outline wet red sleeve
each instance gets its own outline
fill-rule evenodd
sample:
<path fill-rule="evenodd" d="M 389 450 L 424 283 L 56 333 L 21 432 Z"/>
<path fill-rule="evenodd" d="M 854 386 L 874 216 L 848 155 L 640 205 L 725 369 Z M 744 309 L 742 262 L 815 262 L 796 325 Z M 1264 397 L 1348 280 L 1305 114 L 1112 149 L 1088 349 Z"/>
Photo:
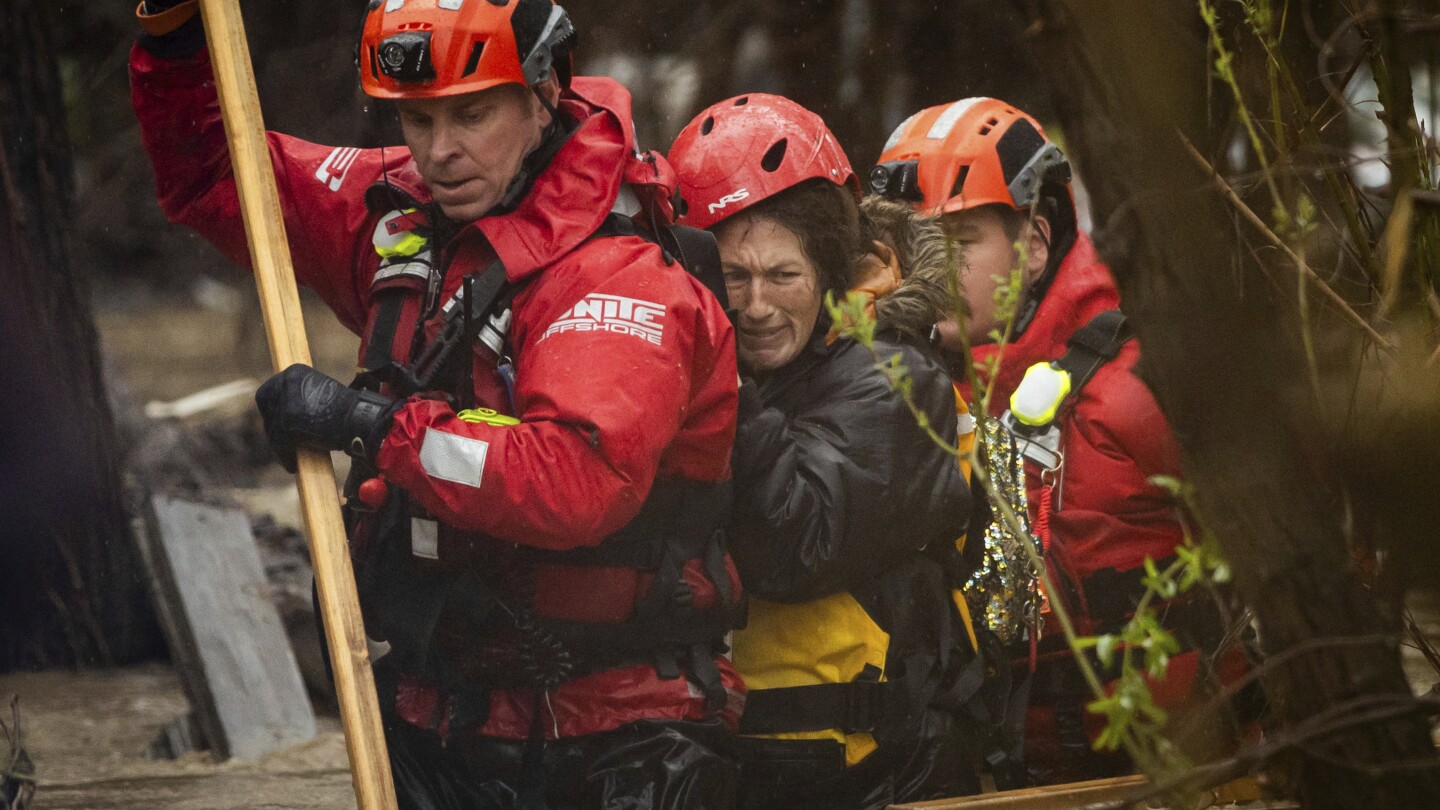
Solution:
<path fill-rule="evenodd" d="M 166 60 L 136 46 L 131 54 L 132 101 L 154 169 L 159 202 L 170 220 L 197 230 L 233 262 L 248 269 L 250 261 L 244 225 L 208 55 L 204 49 L 193 58 Z M 380 173 L 380 156 L 373 151 L 322 146 L 270 132 L 267 136 L 297 281 L 316 290 L 347 327 L 359 333 L 365 322 L 364 298 L 374 267 L 372 229 L 363 199 L 368 182 Z M 408 154 L 401 150 L 391 150 L 393 158 Z"/>
<path fill-rule="evenodd" d="M 399 412 L 378 456 L 380 470 L 445 523 L 514 542 L 555 549 L 594 545 L 634 517 L 649 492 L 664 450 L 674 440 L 690 406 L 697 368 L 714 367 L 712 332 L 695 286 L 680 267 L 665 267 L 656 248 L 638 240 L 607 239 L 592 243 L 542 272 L 531 293 L 518 302 L 512 339 L 517 350 L 516 408 L 523 423 L 515 427 L 462 423 L 442 402 L 413 400 Z"/>

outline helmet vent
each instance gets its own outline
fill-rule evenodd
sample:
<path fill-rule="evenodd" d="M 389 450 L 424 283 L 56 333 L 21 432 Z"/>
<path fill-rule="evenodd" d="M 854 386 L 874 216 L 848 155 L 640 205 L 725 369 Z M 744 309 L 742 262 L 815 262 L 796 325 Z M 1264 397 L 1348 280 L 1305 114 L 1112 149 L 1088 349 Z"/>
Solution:
<path fill-rule="evenodd" d="M 472 49 L 462 73 L 462 77 L 468 77 L 476 71 L 486 43 L 486 40 L 476 40 L 473 44 Z"/>
<path fill-rule="evenodd" d="M 962 192 L 966 179 L 971 168 L 971 164 L 966 164 L 960 168 L 955 182 L 950 193 L 950 197 L 954 197 L 959 196 Z"/>
<path fill-rule="evenodd" d="M 743 96 L 735 100 L 734 106 L 743 106 L 747 104 L 749 99 L 748 96 Z"/>
<path fill-rule="evenodd" d="M 978 131 L 978 135 L 983 136 L 987 135 L 991 131 L 993 124 L 987 124 Z"/>
<path fill-rule="evenodd" d="M 708 135 L 713 129 L 715 121 L 714 116 L 707 116 L 701 125 L 700 130 L 701 135 Z"/>
<path fill-rule="evenodd" d="M 782 138 L 770 147 L 761 159 L 761 168 L 768 172 L 774 172 L 780 167 L 788 146 L 788 139 Z"/>

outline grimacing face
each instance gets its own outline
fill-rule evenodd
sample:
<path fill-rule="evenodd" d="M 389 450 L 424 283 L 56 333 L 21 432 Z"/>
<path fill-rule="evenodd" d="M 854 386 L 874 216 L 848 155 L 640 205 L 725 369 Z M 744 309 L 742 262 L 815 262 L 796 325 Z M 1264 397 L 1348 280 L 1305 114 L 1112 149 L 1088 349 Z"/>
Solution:
<path fill-rule="evenodd" d="M 435 201 L 449 219 L 464 223 L 481 218 L 501 200 L 525 157 L 538 146 L 551 116 L 531 91 L 518 84 L 506 84 L 467 94 L 434 98 L 400 99 L 396 102 L 404 139 Z"/>
<path fill-rule="evenodd" d="M 773 371 L 786 365 L 796 357 L 811 337 L 823 296 L 818 271 L 805 253 L 798 236 L 787 228 L 769 219 L 741 214 L 717 224 L 714 230 L 718 243 L 730 305 L 737 311 L 737 352 L 742 368 L 752 373 Z"/>

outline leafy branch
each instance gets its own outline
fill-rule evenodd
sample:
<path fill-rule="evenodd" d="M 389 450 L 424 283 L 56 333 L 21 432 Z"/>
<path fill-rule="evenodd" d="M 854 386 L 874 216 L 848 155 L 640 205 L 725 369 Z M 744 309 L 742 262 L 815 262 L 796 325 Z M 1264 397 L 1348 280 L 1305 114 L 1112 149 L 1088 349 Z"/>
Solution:
<path fill-rule="evenodd" d="M 1170 599 L 1202 582 L 1213 583 L 1228 579 L 1228 566 L 1219 558 L 1218 543 L 1209 537 L 1203 545 L 1188 543 L 1178 551 L 1178 561 L 1161 571 L 1147 558 L 1146 591 L 1134 616 L 1117 635 L 1081 637 L 1062 600 L 1050 600 L 1051 611 L 1073 655 L 1073 659 L 1093 697 L 1088 710 L 1106 716 L 1107 726 L 1095 743 L 1096 749 L 1124 749 L 1141 769 L 1157 779 L 1186 770 L 1190 763 L 1161 733 L 1167 716 L 1154 700 L 1145 677 L 1164 679 L 1170 657 L 1179 651 L 1179 642 L 1163 628 L 1149 605 L 1157 598 Z M 875 342 L 876 324 L 863 294 L 851 292 L 841 302 L 828 293 L 824 303 L 841 334 L 861 344 L 876 357 L 876 367 L 932 442 L 950 454 L 961 457 L 959 449 L 936 430 L 929 417 L 915 402 L 912 377 L 898 354 L 880 358 Z M 1022 269 L 1029 260 L 1023 238 L 1014 247 L 1018 259 L 1008 278 L 996 278 L 995 309 L 999 326 L 989 334 L 998 346 L 985 363 L 983 384 L 974 363 L 966 363 L 966 373 L 980 405 L 972 414 L 980 427 L 988 416 L 1004 348 L 1011 338 L 1024 287 Z M 1001 521 L 1017 536 L 1044 593 L 1058 594 L 1038 543 L 988 472 L 980 456 L 978 442 L 964 455 L 974 477 Z M 952 241 L 946 240 L 955 312 L 951 314 L 965 343 L 965 357 L 970 357 L 965 314 L 956 285 L 958 258 Z M 1110 668 L 1119 652 L 1120 673 L 1108 691 L 1088 653 L 1092 649 L 1102 665 Z M 1179 482 L 1168 479 L 1162 481 L 1177 495 L 1184 491 Z"/>

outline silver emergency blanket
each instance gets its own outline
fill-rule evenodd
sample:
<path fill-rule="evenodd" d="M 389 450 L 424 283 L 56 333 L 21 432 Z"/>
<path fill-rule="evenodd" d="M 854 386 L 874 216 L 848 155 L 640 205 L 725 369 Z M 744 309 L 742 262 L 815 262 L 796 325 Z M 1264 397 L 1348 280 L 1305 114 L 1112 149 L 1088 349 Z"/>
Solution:
<path fill-rule="evenodd" d="M 966 582 L 963 591 L 974 620 L 989 628 L 1005 645 L 1022 639 L 1026 628 L 1035 615 L 1038 590 L 1026 543 L 1031 542 L 1039 549 L 1039 541 L 1016 533 L 1001 517 L 1002 513 L 990 493 L 982 493 L 977 478 L 974 497 L 991 496 L 992 519 L 979 539 L 972 534 L 967 542 L 983 541 L 980 564 Z M 976 434 L 977 456 L 988 472 L 996 494 L 1004 499 L 1027 533 L 1031 532 L 1023 460 L 1010 433 L 994 418 L 979 419 Z"/>

